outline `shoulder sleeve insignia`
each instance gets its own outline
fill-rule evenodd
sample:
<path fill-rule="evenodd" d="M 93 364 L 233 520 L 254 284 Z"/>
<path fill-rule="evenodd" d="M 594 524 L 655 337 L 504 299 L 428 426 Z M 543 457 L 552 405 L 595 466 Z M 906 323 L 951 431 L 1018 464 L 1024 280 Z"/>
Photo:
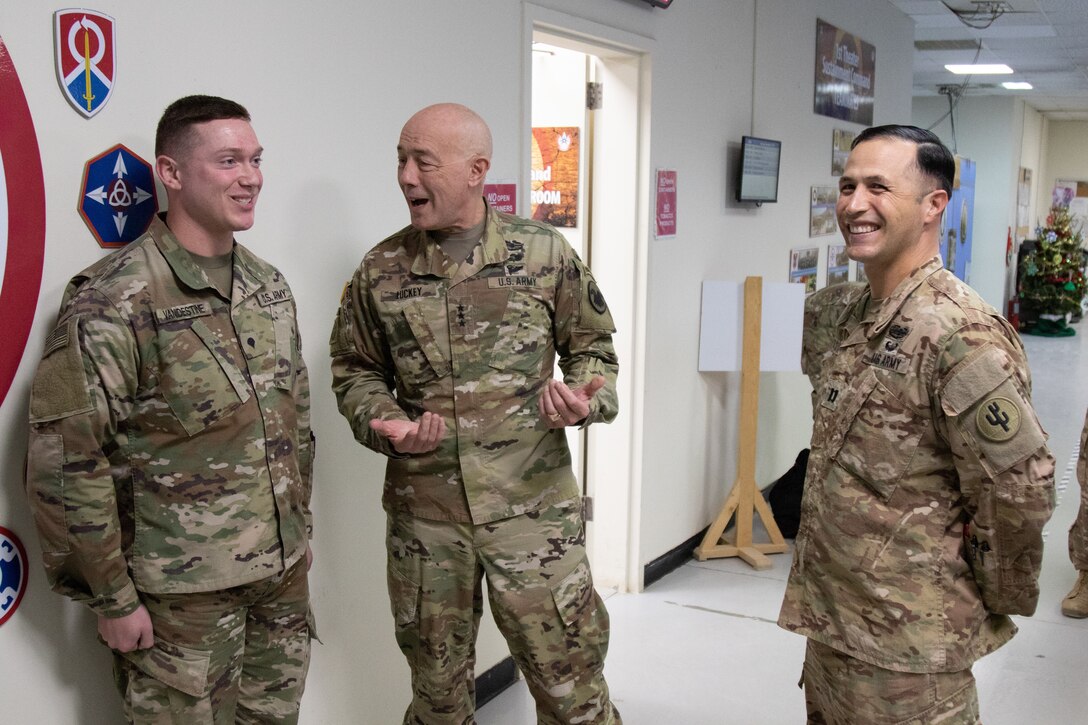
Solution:
<path fill-rule="evenodd" d="M 587 286 L 587 294 L 588 300 L 593 309 L 599 314 L 605 314 L 608 310 L 604 297 L 595 281 L 591 280 Z"/>
<path fill-rule="evenodd" d="M 1007 398 L 994 396 L 987 399 L 980 405 L 976 413 L 976 424 L 979 434 L 987 440 L 998 443 L 1009 440 L 1015 436 L 1021 427 L 1021 412 L 1018 404 L 1014 401 Z"/>

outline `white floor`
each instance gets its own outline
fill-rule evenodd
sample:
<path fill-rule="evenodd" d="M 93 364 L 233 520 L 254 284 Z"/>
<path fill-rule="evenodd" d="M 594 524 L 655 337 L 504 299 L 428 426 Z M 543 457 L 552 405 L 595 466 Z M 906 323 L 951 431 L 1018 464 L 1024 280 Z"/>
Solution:
<path fill-rule="evenodd" d="M 790 559 L 785 554 L 772 557 L 775 563 L 769 571 L 757 572 L 735 559 L 687 563 L 640 594 L 615 594 L 607 598 L 613 628 L 606 672 L 613 699 L 627 725 L 695 725 L 729 723 L 748 725 L 804 724 L 803 696 L 797 687 L 805 640 L 775 626 Z M 1079 498 L 1072 459 L 1088 405 L 1088 322 L 1080 322 L 1074 338 L 1023 337 L 1033 372 L 1034 405 L 1050 437 L 1049 445 L 1057 461 L 1058 507 L 1048 527 L 1039 607 L 1034 618 L 1018 618 L 1020 633 L 1005 647 L 974 665 L 985 725 L 1058 725 L 1088 723 L 1088 621 L 1062 617 L 1059 604 L 1076 578 L 1067 554 L 1067 531 L 1076 513 Z M 535 722 L 533 703 L 522 680 L 479 711 L 478 725 L 527 725 Z"/>

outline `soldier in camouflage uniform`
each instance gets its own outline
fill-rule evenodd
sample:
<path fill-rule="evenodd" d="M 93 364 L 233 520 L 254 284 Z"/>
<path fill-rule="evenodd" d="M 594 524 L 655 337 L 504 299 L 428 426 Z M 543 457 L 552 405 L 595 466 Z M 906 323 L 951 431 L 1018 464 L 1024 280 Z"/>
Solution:
<path fill-rule="evenodd" d="M 491 135 L 481 117 L 461 105 L 441 104 L 423 109 L 406 123 L 398 144 L 399 180 L 413 223 L 372 248 L 346 287 L 331 338 L 333 386 L 342 412 L 360 443 L 389 457 L 382 503 L 388 515 L 388 583 L 397 641 L 411 668 L 413 696 L 404 723 L 473 723 L 475 644 L 482 603 L 481 580 L 486 576 L 492 613 L 535 697 L 540 723 L 619 723 L 602 673 L 608 638 L 608 614 L 594 589 L 585 549 L 583 516 L 564 427 L 611 421 L 617 414 L 612 318 L 593 277 L 561 235 L 547 225 L 490 210 L 481 195 L 491 153 Z M 565 382 L 552 380 L 556 353 Z"/>
<path fill-rule="evenodd" d="M 250 228 L 262 180 L 259 145 L 244 108 L 226 99 L 194 95 L 167 107 L 156 134 L 156 168 L 169 196 L 169 213 L 155 220 L 145 235 L 74 277 L 65 292 L 57 325 L 49 336 L 31 391 L 27 488 L 52 588 L 89 607 L 97 615 L 100 638 L 115 652 L 115 677 L 130 723 L 295 723 L 308 665 L 312 631 L 308 599 L 311 470 L 314 446 L 310 426 L 308 377 L 302 358 L 291 290 L 279 272 L 233 240 L 233 232 Z"/>
<path fill-rule="evenodd" d="M 1030 378 L 1021 342 L 1008 323 L 942 266 L 937 251 L 939 228 L 954 173 L 953 157 L 932 133 L 911 127 L 885 125 L 858 135 L 841 180 L 837 213 L 850 257 L 864 264 L 870 287 L 841 315 L 859 320 L 822 364 L 800 526 L 779 625 L 809 637 L 803 677 L 810 723 L 932 723 L 974 725 L 980 717 L 971 664 L 1009 640 L 1017 629 L 1008 615 L 1032 615 L 1037 603 L 1043 527 L 1053 509 L 1053 460 L 1029 400 Z"/>
<path fill-rule="evenodd" d="M 1077 473 L 1080 490 L 1080 505 L 1078 514 L 1069 532 L 1068 543 L 1070 558 L 1078 573 L 1078 578 L 1073 588 L 1063 601 L 1061 607 L 1062 613 L 1066 616 L 1074 618 L 1088 618 L 1088 414 L 1081 433 Z"/>

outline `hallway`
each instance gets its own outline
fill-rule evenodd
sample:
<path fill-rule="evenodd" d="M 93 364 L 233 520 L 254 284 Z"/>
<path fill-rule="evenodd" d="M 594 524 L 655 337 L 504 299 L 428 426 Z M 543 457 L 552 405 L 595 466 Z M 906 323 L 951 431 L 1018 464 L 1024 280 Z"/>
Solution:
<path fill-rule="evenodd" d="M 627 725 L 794 725 L 805 722 L 803 694 L 797 687 L 806 640 L 775 625 L 788 571 L 787 555 L 777 555 L 772 569 L 758 573 L 738 560 L 690 561 L 640 594 L 614 594 L 607 601 L 613 627 L 606 672 L 613 697 Z M 1049 445 L 1056 460 L 1057 508 L 1047 528 L 1039 608 L 1033 618 L 1016 618 L 1021 631 L 1009 644 L 974 665 L 985 725 L 1063 725 L 1087 721 L 1088 698 L 1083 675 L 1088 669 L 1088 621 L 1062 617 L 1059 604 L 1076 579 L 1067 554 L 1067 531 L 1076 514 L 1079 499 L 1075 471 L 1076 449 L 1088 402 L 1088 321 L 1076 324 L 1077 336 L 1068 338 L 1023 337 L 1033 375 L 1033 403 L 1050 436 Z M 522 680 L 479 710 L 479 725 L 525 725 L 535 722 L 532 700 Z"/>

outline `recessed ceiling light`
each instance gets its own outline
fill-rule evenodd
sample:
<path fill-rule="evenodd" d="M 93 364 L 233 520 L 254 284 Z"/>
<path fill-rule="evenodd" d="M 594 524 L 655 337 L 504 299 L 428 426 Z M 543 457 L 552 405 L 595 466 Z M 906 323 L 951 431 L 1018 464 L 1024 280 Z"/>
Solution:
<path fill-rule="evenodd" d="M 1026 90 L 1033 89 L 1032 84 L 1027 82 L 1003 82 L 1001 85 L 1005 88 L 1011 90 Z"/>
<path fill-rule="evenodd" d="M 951 64 L 943 66 L 949 71 L 955 74 L 971 75 L 992 74 L 1010 74 L 1014 72 L 1010 67 L 1004 64 Z"/>

